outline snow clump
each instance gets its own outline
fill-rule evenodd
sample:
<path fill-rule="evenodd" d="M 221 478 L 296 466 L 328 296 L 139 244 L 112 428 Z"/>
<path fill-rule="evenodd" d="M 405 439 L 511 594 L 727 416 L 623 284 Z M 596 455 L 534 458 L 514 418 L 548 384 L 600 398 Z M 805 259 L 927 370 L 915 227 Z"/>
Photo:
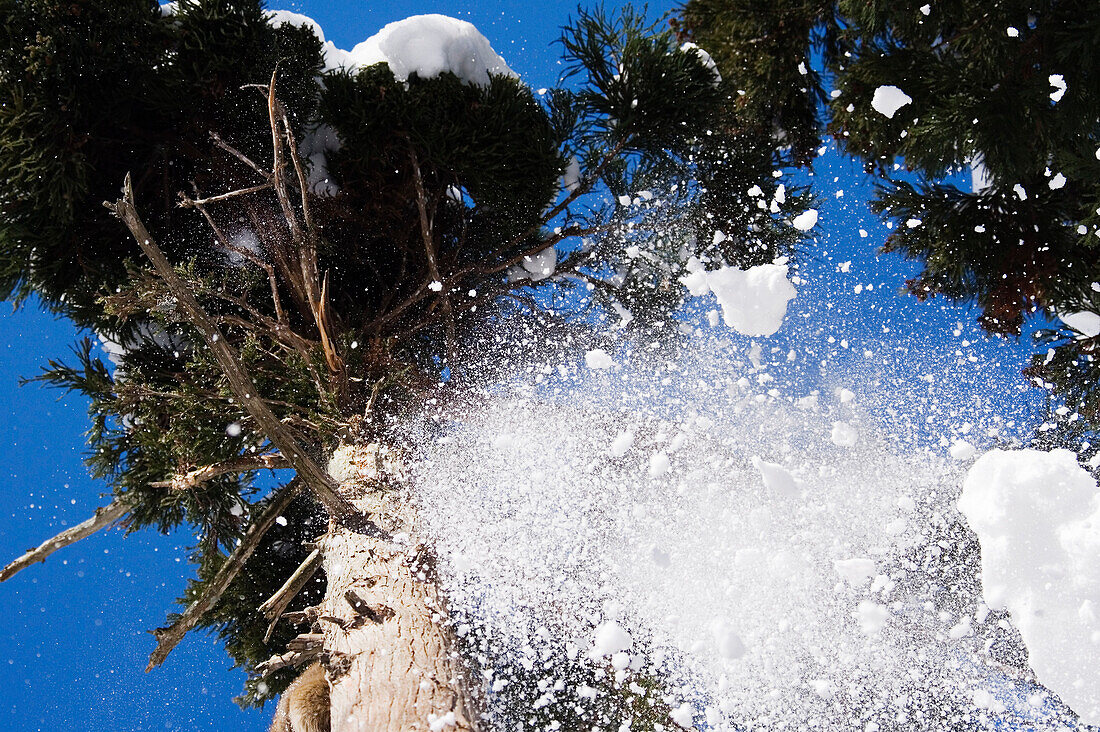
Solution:
<path fill-rule="evenodd" d="M 967 474 L 958 507 L 980 540 L 983 590 L 986 603 L 993 609 L 1007 609 L 1027 648 L 1029 664 L 1040 681 L 1058 694 L 1088 725 L 1100 724 L 1100 617 L 1100 491 L 1094 478 L 1078 465 L 1075 454 L 1066 450 L 1042 451 L 1025 449 L 1013 451 L 993 450 L 980 457 Z"/>
<path fill-rule="evenodd" d="M 701 296 L 709 292 L 713 293 L 722 309 L 722 317 L 726 325 L 745 335 L 752 336 L 770 336 L 777 332 L 783 324 L 789 302 L 797 295 L 797 291 L 787 278 L 788 268 L 786 264 L 764 264 L 744 270 L 733 267 L 725 267 L 709 272 L 699 268 L 680 279 L 692 295 Z"/>
<path fill-rule="evenodd" d="M 797 230 L 805 232 L 810 230 L 818 223 L 819 213 L 816 209 L 809 209 L 797 215 L 793 220 L 792 224 Z"/>
<path fill-rule="evenodd" d="M 874 93 L 871 103 L 871 105 L 876 111 L 885 116 L 892 119 L 895 113 L 902 107 L 911 103 L 913 99 L 899 88 L 892 85 L 885 85 L 877 88 Z"/>

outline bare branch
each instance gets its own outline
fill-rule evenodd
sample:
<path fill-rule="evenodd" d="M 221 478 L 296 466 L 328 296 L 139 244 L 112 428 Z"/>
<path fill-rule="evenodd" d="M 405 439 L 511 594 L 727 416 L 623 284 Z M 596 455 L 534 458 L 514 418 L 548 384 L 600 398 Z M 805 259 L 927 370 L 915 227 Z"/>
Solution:
<path fill-rule="evenodd" d="M 273 183 L 265 183 L 258 185 L 200 199 L 190 199 L 184 196 L 181 205 L 185 207 L 193 207 L 232 199 L 241 196 L 247 195 L 269 189 L 273 187 Z"/>
<path fill-rule="evenodd" d="M 151 670 L 162 663 L 187 632 L 195 627 L 207 611 L 214 607 L 226 589 L 241 570 L 259 544 L 264 535 L 287 508 L 302 486 L 302 481 L 295 480 L 280 490 L 251 524 L 240 542 L 223 564 L 199 598 L 189 605 L 177 621 L 170 626 L 153 631 L 158 641 L 157 646 L 151 655 L 146 671 Z"/>
<path fill-rule="evenodd" d="M 44 561 L 47 557 L 57 550 L 72 544 L 115 523 L 127 513 L 128 507 L 120 498 L 110 504 L 97 509 L 92 517 L 77 525 L 69 528 L 44 542 L 11 562 L 0 571 L 0 582 L 5 581 L 31 564 Z"/>
<path fill-rule="evenodd" d="M 273 596 L 260 605 L 258 609 L 269 619 L 270 623 L 264 638 L 264 643 L 268 642 L 278 621 L 290 603 L 313 577 L 321 566 L 323 557 L 319 550 L 313 550 L 310 554 L 286 581 Z"/>
<path fill-rule="evenodd" d="M 180 491 L 194 488 L 218 476 L 231 473 L 239 473 L 264 469 L 277 469 L 290 467 L 290 463 L 277 453 L 271 453 L 263 455 L 243 456 L 199 468 L 181 475 L 177 475 L 170 480 L 151 482 L 150 486 L 154 487 L 169 488 Z"/>
<path fill-rule="evenodd" d="M 328 510 L 336 517 L 351 516 L 357 512 L 353 504 L 338 493 L 336 483 L 308 454 L 304 447 L 281 423 L 258 393 L 254 383 L 242 364 L 238 353 L 228 342 L 213 319 L 206 312 L 164 255 L 141 220 L 136 210 L 130 176 L 126 176 L 124 187 L 124 198 L 113 203 L 105 202 L 128 227 L 142 250 L 150 260 L 189 319 L 202 335 L 228 381 L 234 395 L 253 418 L 266 437 L 273 443 Z"/>
<path fill-rule="evenodd" d="M 211 132 L 210 135 L 215 145 L 232 155 L 259 174 L 266 180 L 270 180 L 272 176 L 271 173 L 263 169 L 244 154 L 224 141 L 217 132 Z"/>
<path fill-rule="evenodd" d="M 281 109 L 281 117 L 284 131 L 293 165 L 297 176 L 301 197 L 301 204 L 304 223 L 307 230 L 312 236 L 315 232 L 308 201 L 309 189 L 308 179 L 298 153 L 297 146 L 285 109 Z"/>
<path fill-rule="evenodd" d="M 421 171 L 416 154 L 410 143 L 410 156 L 413 168 L 421 232 L 428 264 L 429 274 L 433 281 L 439 283 L 444 312 L 448 319 L 447 332 L 447 350 L 449 356 L 453 356 L 455 348 L 455 324 L 454 313 L 448 288 L 444 283 L 439 269 L 436 255 L 432 221 L 428 212 L 428 198 L 424 185 Z"/>
<path fill-rule="evenodd" d="M 301 651 L 289 651 L 285 653 L 273 656 L 268 660 L 257 665 L 255 670 L 261 677 L 265 677 L 276 671 L 289 667 L 295 667 L 316 659 L 322 652 L 322 646 Z"/>

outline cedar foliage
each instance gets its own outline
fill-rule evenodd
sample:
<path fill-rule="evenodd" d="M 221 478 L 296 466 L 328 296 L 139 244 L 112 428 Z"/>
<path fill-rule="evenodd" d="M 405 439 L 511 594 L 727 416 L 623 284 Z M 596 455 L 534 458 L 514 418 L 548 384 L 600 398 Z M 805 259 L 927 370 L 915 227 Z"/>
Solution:
<path fill-rule="evenodd" d="M 955 0 L 883 2 L 803 0 L 689 0 L 681 9 L 677 27 L 713 54 L 721 70 L 741 91 L 729 112 L 745 127 L 771 131 L 790 146 L 791 159 L 807 164 L 822 135 L 831 135 L 843 152 L 861 159 L 880 180 L 872 208 L 898 222 L 885 248 L 920 262 L 924 270 L 907 285 L 919 299 L 941 296 L 978 303 L 983 327 L 992 334 L 1018 335 L 1028 315 L 1100 310 L 1100 238 L 1100 59 L 1094 51 L 1100 41 L 1100 4 L 1086 0 L 1004 1 Z M 1070 410 L 1046 426 L 1065 430 L 1065 446 L 1081 447 L 1082 417 L 1095 428 L 1100 415 L 1098 340 L 1063 326 L 1037 334 L 1044 353 L 1036 356 L 1027 374 L 1059 395 Z M 871 108 L 874 92 L 883 85 L 897 86 L 913 100 L 889 118 Z M 973 190 L 948 175 L 974 167 L 984 172 L 989 185 Z M 840 95 L 826 98 L 827 80 Z M 1067 89 L 1058 100 L 1056 76 Z M 1040 442 L 1058 445 L 1049 433 Z"/>
<path fill-rule="evenodd" d="M 561 44 L 568 73 L 562 86 L 539 98 L 517 79 L 497 74 L 485 85 L 468 84 L 450 73 L 398 82 L 386 65 L 325 71 L 320 43 L 309 28 L 272 24 L 257 0 L 182 0 L 170 16 L 144 0 L 0 0 L 0 294 L 19 303 L 32 297 L 106 341 L 116 368 L 106 366 L 90 337 L 77 345 L 69 361 L 54 360 L 36 380 L 90 397 L 89 466 L 128 508 L 127 529 L 194 527 L 196 573 L 181 602 L 201 598 L 231 548 L 270 499 L 269 484 L 287 481 L 286 470 L 260 480 L 258 467 L 230 469 L 193 484 L 184 479 L 193 471 L 274 454 L 274 446 L 242 405 L 200 333 L 122 226 L 101 206 L 131 173 L 136 208 L 188 287 L 231 345 L 271 412 L 319 461 L 350 434 L 376 436 L 443 379 L 459 383 L 464 375 L 455 355 L 510 317 L 532 318 L 544 293 L 570 291 L 571 307 L 538 317 L 585 325 L 612 309 L 631 314 L 630 329 L 667 324 L 683 301 L 678 279 L 692 255 L 709 267 L 758 264 L 792 252 L 798 236 L 784 220 L 808 200 L 792 189 L 782 210 L 761 209 L 746 192 L 756 183 L 775 194 L 784 158 L 770 140 L 739 128 L 725 110 L 728 92 L 700 54 L 632 12 L 582 11 L 565 29 Z M 272 529 L 203 622 L 224 638 L 231 657 L 249 670 L 286 647 L 287 625 L 264 641 L 267 622 L 255 610 L 303 560 L 302 542 L 324 531 L 324 511 L 303 497 L 287 513 L 294 526 Z M 245 703 L 260 703 L 290 680 L 286 672 L 266 680 L 250 679 Z M 291 160 L 300 148 L 306 156 L 300 180 Z M 317 273 L 312 293 L 302 260 Z"/>

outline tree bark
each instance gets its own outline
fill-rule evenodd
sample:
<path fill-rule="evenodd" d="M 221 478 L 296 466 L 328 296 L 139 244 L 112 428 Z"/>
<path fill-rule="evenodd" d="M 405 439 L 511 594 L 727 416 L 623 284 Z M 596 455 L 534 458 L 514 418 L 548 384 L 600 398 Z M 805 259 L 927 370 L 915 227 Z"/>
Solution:
<path fill-rule="evenodd" d="M 323 659 L 331 686 L 331 723 L 333 732 L 358 732 L 475 730 L 479 728 L 478 704 L 459 650 L 459 643 L 427 551 L 417 540 L 417 521 L 399 451 L 375 444 L 340 448 L 330 464 L 330 471 L 341 483 L 341 494 L 354 503 L 361 513 L 375 516 L 380 529 L 349 528 L 334 520 L 327 535 L 320 541 L 328 585 L 320 610 L 324 640 Z"/>

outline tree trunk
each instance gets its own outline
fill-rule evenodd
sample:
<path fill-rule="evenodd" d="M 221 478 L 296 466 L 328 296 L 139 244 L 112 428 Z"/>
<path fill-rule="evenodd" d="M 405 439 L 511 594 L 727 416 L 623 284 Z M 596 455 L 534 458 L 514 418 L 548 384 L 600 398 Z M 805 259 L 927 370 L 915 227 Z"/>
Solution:
<path fill-rule="evenodd" d="M 321 606 L 325 663 L 331 685 L 331 722 L 333 732 L 358 732 L 474 730 L 479 727 L 476 702 L 442 592 L 438 587 L 430 554 L 418 540 L 417 521 L 399 451 L 375 444 L 343 447 L 334 455 L 329 471 L 341 482 L 341 493 L 372 519 L 371 528 L 348 528 L 336 520 L 321 543 L 327 580 L 327 595 Z"/>

